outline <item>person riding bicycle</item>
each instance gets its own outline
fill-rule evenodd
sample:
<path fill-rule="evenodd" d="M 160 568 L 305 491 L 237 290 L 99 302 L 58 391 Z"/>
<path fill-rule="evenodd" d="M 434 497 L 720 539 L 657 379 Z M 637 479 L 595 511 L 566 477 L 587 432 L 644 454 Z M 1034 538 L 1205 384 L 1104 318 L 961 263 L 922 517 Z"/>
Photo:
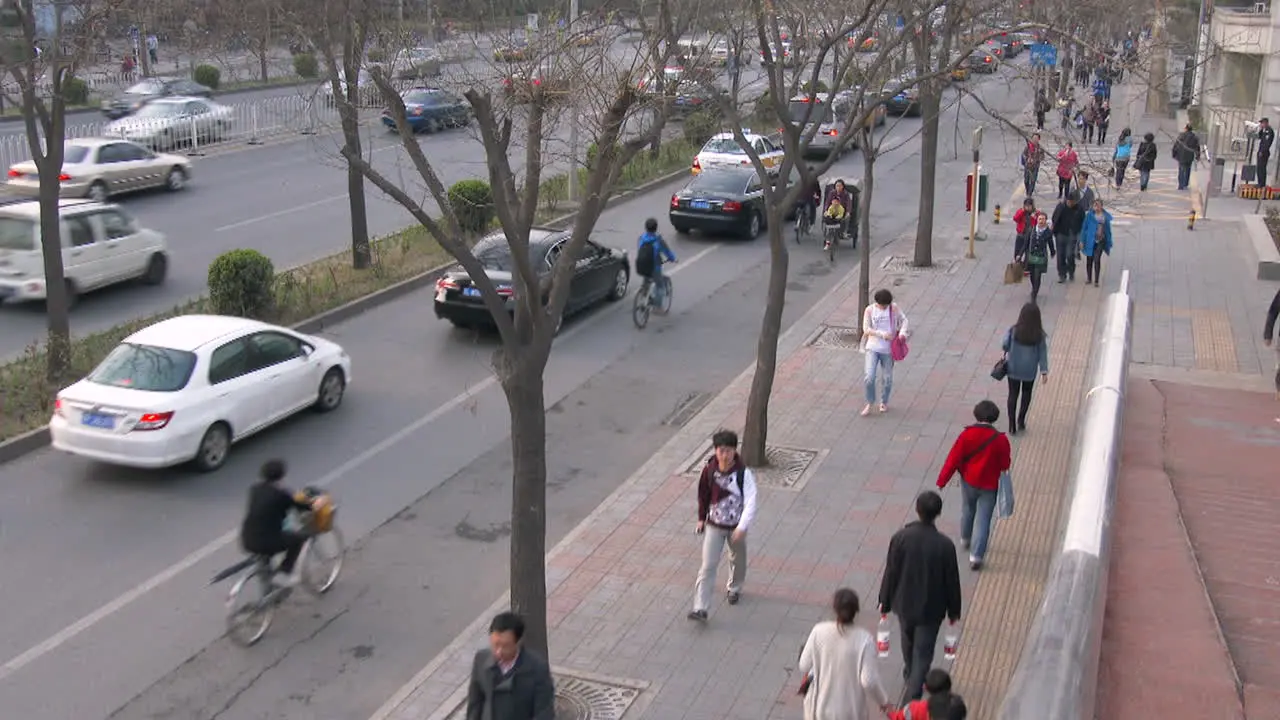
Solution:
<path fill-rule="evenodd" d="M 639 237 L 635 268 L 638 275 L 651 280 L 651 303 L 656 306 L 661 306 L 664 286 L 661 267 L 664 262 L 676 262 L 677 258 L 664 239 L 657 231 L 658 225 L 656 219 L 650 218 L 645 221 L 645 232 Z"/>
<path fill-rule="evenodd" d="M 278 460 L 268 460 L 260 469 L 261 481 L 249 487 L 248 506 L 241 530 L 241 544 L 245 551 L 252 554 L 273 556 L 284 552 L 284 557 L 276 571 L 285 577 L 276 581 L 279 585 L 291 587 L 297 585 L 298 579 L 294 572 L 295 564 L 308 537 L 306 534 L 285 530 L 284 522 L 292 510 L 309 511 L 313 509 L 312 501 L 302 499 L 280 484 L 287 471 L 284 461 Z"/>
<path fill-rule="evenodd" d="M 809 185 L 807 192 L 802 192 L 796 202 L 796 207 L 797 215 L 804 212 L 807 216 L 809 225 L 812 226 L 816 221 L 817 212 L 822 202 L 822 192 L 820 182 L 815 174 Z"/>

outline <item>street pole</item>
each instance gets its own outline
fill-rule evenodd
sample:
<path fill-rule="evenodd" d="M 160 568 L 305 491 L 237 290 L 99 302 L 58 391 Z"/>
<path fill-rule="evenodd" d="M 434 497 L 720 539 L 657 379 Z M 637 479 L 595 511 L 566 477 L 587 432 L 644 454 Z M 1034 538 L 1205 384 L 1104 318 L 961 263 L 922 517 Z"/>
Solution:
<path fill-rule="evenodd" d="M 579 201 L 579 131 L 580 117 L 577 97 L 571 92 L 570 99 L 572 103 L 570 131 L 569 135 L 570 167 L 568 189 L 569 201 L 573 203 Z M 574 24 L 579 12 L 579 0 L 570 0 L 570 13 L 568 29 L 571 34 L 574 30 Z M 577 77 L 579 69 L 576 68 L 571 77 Z"/>
<path fill-rule="evenodd" d="M 966 259 L 976 259 L 975 244 L 977 231 L 980 191 L 980 152 L 983 130 L 980 126 L 973 131 L 972 145 L 973 149 L 973 165 L 970 202 L 971 206 L 968 248 Z"/>

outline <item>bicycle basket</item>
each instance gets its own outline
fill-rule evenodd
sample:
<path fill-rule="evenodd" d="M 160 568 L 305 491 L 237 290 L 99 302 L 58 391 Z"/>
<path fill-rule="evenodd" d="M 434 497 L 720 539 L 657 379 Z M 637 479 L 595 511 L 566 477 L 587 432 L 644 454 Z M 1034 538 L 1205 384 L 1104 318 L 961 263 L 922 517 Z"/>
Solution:
<path fill-rule="evenodd" d="M 307 513 L 306 524 L 310 532 L 315 534 L 328 532 L 332 530 L 337 509 L 336 505 L 331 502 L 327 502 L 315 507 L 311 512 Z"/>

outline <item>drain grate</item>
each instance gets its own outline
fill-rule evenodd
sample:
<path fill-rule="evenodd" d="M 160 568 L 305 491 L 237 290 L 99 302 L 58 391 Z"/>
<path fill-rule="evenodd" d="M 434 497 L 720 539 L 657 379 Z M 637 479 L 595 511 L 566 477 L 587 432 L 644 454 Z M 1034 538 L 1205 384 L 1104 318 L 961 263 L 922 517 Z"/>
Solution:
<path fill-rule="evenodd" d="M 950 274 L 955 272 L 960 262 L 958 259 L 947 259 L 935 258 L 932 265 L 925 267 L 918 267 L 913 264 L 913 258 L 902 256 L 890 256 L 882 262 L 881 269 L 890 274 L 908 274 L 912 275 L 929 274 Z"/>
<path fill-rule="evenodd" d="M 648 683 L 625 679 L 557 671 L 553 673 L 556 690 L 555 707 L 556 720 L 620 720 L 647 687 Z M 465 701 L 449 714 L 446 720 L 463 720 L 465 716 Z"/>
<path fill-rule="evenodd" d="M 767 467 L 753 468 L 758 486 L 797 491 L 801 489 L 808 478 L 809 470 L 816 468 L 816 461 L 826 452 L 810 449 L 775 446 L 766 446 Z M 695 476 L 700 475 L 703 467 L 712 457 L 712 450 L 708 449 L 696 455 L 685 469 L 683 474 Z"/>
<path fill-rule="evenodd" d="M 682 427 L 690 421 L 703 409 L 710 403 L 714 396 L 710 393 L 688 393 L 677 403 L 673 411 L 661 422 L 665 426 Z"/>
<path fill-rule="evenodd" d="M 861 334 L 856 328 L 836 326 L 823 325 L 818 333 L 809 344 L 815 347 L 819 347 L 854 350 L 860 347 Z"/>

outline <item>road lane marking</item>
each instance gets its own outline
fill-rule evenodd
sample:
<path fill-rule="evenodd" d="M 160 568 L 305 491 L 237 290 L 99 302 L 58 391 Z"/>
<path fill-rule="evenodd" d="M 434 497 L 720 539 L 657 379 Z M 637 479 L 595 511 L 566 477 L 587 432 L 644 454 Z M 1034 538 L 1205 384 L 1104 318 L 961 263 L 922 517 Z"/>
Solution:
<path fill-rule="evenodd" d="M 264 221 L 281 217 L 347 198 L 348 194 L 344 193 L 289 208 L 215 228 L 214 232 L 223 232 L 237 229 Z"/>
<path fill-rule="evenodd" d="M 0 665 L 0 682 L 63 645 L 85 631 L 116 613 L 237 540 L 239 530 L 232 530 L 217 538 L 165 569 L 34 646 Z M 490 388 L 497 383 L 496 375 L 490 375 L 409 425 L 349 460 L 310 485 L 326 487 Z M 722 242 L 708 247 L 671 269 L 668 275 L 675 275 L 722 247 Z M 576 325 L 558 339 L 565 340 L 606 317 L 617 314 L 605 312 Z"/>

